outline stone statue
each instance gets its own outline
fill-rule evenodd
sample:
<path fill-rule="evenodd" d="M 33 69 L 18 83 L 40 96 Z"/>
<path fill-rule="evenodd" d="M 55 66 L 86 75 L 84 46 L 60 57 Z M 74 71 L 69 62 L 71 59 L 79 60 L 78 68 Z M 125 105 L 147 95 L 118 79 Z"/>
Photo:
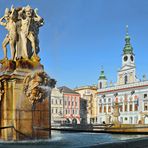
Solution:
<path fill-rule="evenodd" d="M 11 7 L 11 11 L 7 8 L 6 7 L 5 14 L 0 20 L 0 25 L 5 26 L 5 27 L 8 31 L 8 33 L 5 38 L 3 42 L 4 58 L 4 59 L 8 59 L 7 56 L 7 50 L 6 46 L 9 44 L 10 44 L 11 54 L 11 58 L 12 60 L 16 60 L 21 58 L 28 59 L 32 59 L 37 61 L 41 60 L 40 59 L 37 54 L 39 53 L 39 41 L 38 37 L 39 31 L 39 27 L 40 27 L 44 24 L 44 20 L 37 14 L 37 9 L 32 9 L 29 5 L 25 7 L 17 8 Z"/>
<path fill-rule="evenodd" d="M 145 119 L 147 116 L 147 114 L 142 112 L 141 110 L 140 115 L 139 125 L 140 124 L 145 124 Z"/>
<path fill-rule="evenodd" d="M 120 125 L 120 123 L 118 119 L 118 118 L 120 115 L 119 108 L 119 104 L 117 103 L 115 103 L 113 107 L 114 111 L 113 109 L 112 117 L 113 119 L 112 120 L 112 124 L 113 122 L 114 126 L 116 126 Z"/>
<path fill-rule="evenodd" d="M 37 52 L 39 47 L 38 46 L 38 34 L 39 30 L 38 32 L 40 25 L 41 27 L 40 23 L 42 19 L 43 20 L 42 18 L 38 16 L 36 11 L 34 12 L 32 8 L 29 6 L 28 6 L 24 8 L 23 7 L 22 12 L 25 12 L 25 18 L 22 17 L 21 35 L 21 36 L 23 43 L 23 49 L 25 53 L 25 55 L 28 59 L 29 54 L 28 56 L 27 49 L 27 41 L 28 39 L 31 43 L 31 45 L 33 49 L 33 56 L 36 57 L 37 57 Z"/>
<path fill-rule="evenodd" d="M 34 24 L 31 26 L 33 26 L 33 30 L 35 37 L 36 53 L 34 54 L 36 54 L 40 51 L 39 46 L 39 41 L 38 37 L 39 31 L 39 27 L 43 26 L 44 22 L 43 18 L 40 17 L 37 13 L 38 9 L 36 8 L 34 11 L 34 17 L 35 15 L 34 20 Z"/>
<path fill-rule="evenodd" d="M 16 18 L 17 16 L 15 12 L 15 9 L 12 7 L 10 12 L 8 8 L 6 8 L 5 13 L 5 14 L 0 20 L 0 25 L 4 26 L 8 31 L 8 33 L 5 38 L 2 44 L 2 47 L 4 51 L 4 60 L 8 59 L 7 58 L 7 50 L 6 46 L 7 46 L 9 42 L 10 46 L 11 54 L 11 59 L 14 60 L 15 53 L 16 49 L 15 47 L 16 47 L 17 36 L 16 23 Z M 5 19 L 5 23 L 4 21 Z"/>

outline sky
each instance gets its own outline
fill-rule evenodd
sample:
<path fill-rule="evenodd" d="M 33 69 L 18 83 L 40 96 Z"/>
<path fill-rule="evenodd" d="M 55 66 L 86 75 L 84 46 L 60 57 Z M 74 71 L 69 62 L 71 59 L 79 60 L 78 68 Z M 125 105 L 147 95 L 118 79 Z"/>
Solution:
<path fill-rule="evenodd" d="M 45 70 L 51 78 L 57 79 L 57 86 L 62 86 L 64 85 L 73 88 L 81 86 L 97 84 L 97 83 L 101 68 L 103 65 L 108 82 L 116 82 L 117 76 L 117 72 L 121 66 L 121 59 L 122 53 L 125 43 L 124 39 L 125 37 L 125 26 L 129 25 L 129 34 L 131 38 L 131 42 L 136 58 L 136 66 L 137 76 L 140 80 L 144 74 L 148 76 L 148 0 L 0 0 L 0 17 L 2 17 L 6 7 L 10 8 L 12 4 L 16 7 L 25 6 L 28 4 L 33 8 L 38 8 L 39 15 L 43 17 L 46 24 L 40 28 L 39 38 L 40 42 L 40 51 L 39 55 L 41 58 L 41 62 L 44 66 Z M 4 27 L 0 26 L 0 59 L 3 59 L 3 51 L 1 45 L 7 32 Z"/>

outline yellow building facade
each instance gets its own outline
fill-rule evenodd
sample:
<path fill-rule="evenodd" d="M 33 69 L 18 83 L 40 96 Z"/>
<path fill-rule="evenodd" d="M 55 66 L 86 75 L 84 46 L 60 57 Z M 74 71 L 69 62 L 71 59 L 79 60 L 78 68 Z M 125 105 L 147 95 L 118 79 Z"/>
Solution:
<path fill-rule="evenodd" d="M 81 103 L 83 99 L 84 100 L 86 101 L 86 114 L 87 114 L 85 117 L 85 112 L 83 111 L 83 113 L 81 113 L 81 121 L 82 119 L 85 120 L 82 118 L 86 117 L 86 119 L 87 124 L 93 123 L 92 124 L 97 122 L 97 103 L 96 99 L 97 87 L 95 86 L 81 86 L 83 87 L 78 87 L 74 89 L 77 92 L 81 95 L 81 101 L 80 101 Z M 84 110 L 84 108 L 85 108 L 83 105 L 81 111 Z"/>

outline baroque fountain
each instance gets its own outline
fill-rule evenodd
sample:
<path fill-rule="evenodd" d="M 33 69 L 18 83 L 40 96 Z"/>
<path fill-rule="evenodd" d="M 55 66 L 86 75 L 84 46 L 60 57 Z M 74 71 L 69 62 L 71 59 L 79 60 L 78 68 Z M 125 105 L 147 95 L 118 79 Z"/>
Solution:
<path fill-rule="evenodd" d="M 4 140 L 15 140 L 38 139 L 46 139 L 50 137 L 50 93 L 56 82 L 55 80 L 50 78 L 44 70 L 43 66 L 40 62 L 40 58 L 38 54 L 40 50 L 39 45 L 39 41 L 38 36 L 40 27 L 43 26 L 44 22 L 43 18 L 38 15 L 37 9 L 32 9 L 29 5 L 25 7 L 14 8 L 13 5 L 10 9 L 6 8 L 4 16 L 0 20 L 0 25 L 4 26 L 8 33 L 3 41 L 2 46 L 4 54 L 4 58 L 0 62 L 1 63 L 0 70 L 0 138 Z M 11 59 L 8 58 L 7 53 L 7 45 L 10 44 Z"/>

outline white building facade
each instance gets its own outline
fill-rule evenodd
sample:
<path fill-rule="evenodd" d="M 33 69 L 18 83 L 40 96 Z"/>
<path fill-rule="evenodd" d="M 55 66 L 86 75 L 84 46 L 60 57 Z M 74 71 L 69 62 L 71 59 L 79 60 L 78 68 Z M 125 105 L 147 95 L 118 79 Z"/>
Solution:
<path fill-rule="evenodd" d="M 144 77 L 142 81 L 139 81 L 136 76 L 135 56 L 133 52 L 133 49 L 130 43 L 130 38 L 127 30 L 125 38 L 125 46 L 123 50 L 122 59 L 122 66 L 120 70 L 118 71 L 117 76 L 117 83 L 111 86 L 107 86 L 107 80 L 104 73 L 104 70 L 101 71 L 101 74 L 98 81 L 98 89 L 97 93 L 98 93 L 97 97 L 98 105 L 98 116 L 97 120 L 99 124 L 102 124 L 103 122 L 107 123 L 111 123 L 112 119 L 113 107 L 114 103 L 118 103 L 120 115 L 118 119 L 122 124 L 148 124 L 148 82 Z"/>
<path fill-rule="evenodd" d="M 56 87 L 52 89 L 51 96 L 51 123 L 52 125 L 56 124 L 60 124 L 64 122 L 64 116 L 63 109 L 64 111 L 63 104 L 64 106 L 63 97 L 63 93 Z"/>

